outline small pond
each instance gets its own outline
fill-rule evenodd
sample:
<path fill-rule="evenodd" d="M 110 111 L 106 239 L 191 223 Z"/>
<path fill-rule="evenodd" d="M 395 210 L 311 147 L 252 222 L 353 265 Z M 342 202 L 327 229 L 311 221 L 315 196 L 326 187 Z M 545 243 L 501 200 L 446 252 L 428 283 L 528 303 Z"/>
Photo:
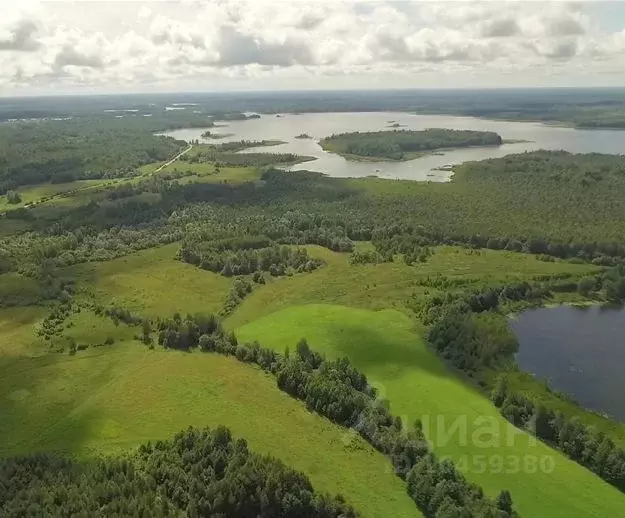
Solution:
<path fill-rule="evenodd" d="M 596 307 L 580 308 L 568 306 L 560 306 L 553 308 L 542 308 L 525 311 L 510 322 L 520 344 L 517 360 L 521 369 L 549 382 L 553 389 L 569 394 L 584 407 L 609 415 L 621 421 L 625 421 L 625 308 L 608 308 Z"/>

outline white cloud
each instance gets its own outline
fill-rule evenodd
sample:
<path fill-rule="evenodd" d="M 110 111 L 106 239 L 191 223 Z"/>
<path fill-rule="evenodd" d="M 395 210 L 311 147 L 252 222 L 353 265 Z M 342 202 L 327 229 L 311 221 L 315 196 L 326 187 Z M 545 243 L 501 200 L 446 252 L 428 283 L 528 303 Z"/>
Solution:
<path fill-rule="evenodd" d="M 582 65 L 612 72 L 624 66 L 625 33 L 603 33 L 579 4 L 519 2 L 425 2 L 307 2 L 214 0 L 205 2 L 125 4 L 114 2 L 98 4 L 96 16 L 83 17 L 96 6 L 85 8 L 80 17 L 69 4 L 49 2 L 24 10 L 2 5 L 3 15 L 0 19 L 0 84 L 7 88 L 94 86 L 111 87 L 179 82 L 186 85 L 198 80 L 206 84 L 213 80 L 222 83 L 239 78 L 274 79 L 277 87 L 287 78 L 309 77 L 312 86 L 332 77 L 387 75 L 405 81 L 407 77 L 432 74 L 461 77 L 468 71 L 499 76 L 512 70 L 526 73 L 555 66 L 569 68 L 572 74 Z"/>

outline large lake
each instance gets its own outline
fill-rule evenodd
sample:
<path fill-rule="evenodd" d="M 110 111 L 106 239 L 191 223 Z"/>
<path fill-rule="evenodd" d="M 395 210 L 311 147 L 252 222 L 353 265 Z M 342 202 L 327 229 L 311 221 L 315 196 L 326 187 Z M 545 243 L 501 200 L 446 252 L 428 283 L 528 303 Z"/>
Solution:
<path fill-rule="evenodd" d="M 625 131 L 613 130 L 580 130 L 537 123 L 497 121 L 482 119 L 441 115 L 417 115 L 405 113 L 376 112 L 371 113 L 316 113 L 273 115 L 264 115 L 257 119 L 219 123 L 224 125 L 217 128 L 209 128 L 212 133 L 233 134 L 223 139 L 202 139 L 201 135 L 207 128 L 182 129 L 166 133 L 176 138 L 188 141 L 194 139 L 212 143 L 229 141 L 275 139 L 285 141 L 285 144 L 270 149 L 276 152 L 288 152 L 316 157 L 316 160 L 297 167 L 323 172 L 335 177 L 359 177 L 374 175 L 384 178 L 396 178 L 418 180 L 448 181 L 452 172 L 437 169 L 467 161 L 498 157 L 513 153 L 539 149 L 559 149 L 579 153 L 596 152 L 600 153 L 625 154 Z M 396 123 L 407 129 L 443 128 L 494 131 L 501 135 L 504 140 L 523 140 L 528 142 L 506 144 L 496 147 L 458 149 L 440 154 L 434 154 L 406 162 L 361 162 L 349 161 L 337 155 L 324 152 L 318 144 L 318 140 L 334 133 L 389 130 L 392 123 Z M 310 135 L 313 139 L 296 139 L 302 132 Z M 269 148 L 261 148 L 266 153 Z"/>
<path fill-rule="evenodd" d="M 558 307 L 534 309 L 521 313 L 518 318 L 511 321 L 511 326 L 519 339 L 520 347 L 517 359 L 521 369 L 547 380 L 552 388 L 569 394 L 584 407 L 608 414 L 621 421 L 625 421 L 625 308 L 602 308 L 598 307 L 578 308 L 567 306 Z"/>

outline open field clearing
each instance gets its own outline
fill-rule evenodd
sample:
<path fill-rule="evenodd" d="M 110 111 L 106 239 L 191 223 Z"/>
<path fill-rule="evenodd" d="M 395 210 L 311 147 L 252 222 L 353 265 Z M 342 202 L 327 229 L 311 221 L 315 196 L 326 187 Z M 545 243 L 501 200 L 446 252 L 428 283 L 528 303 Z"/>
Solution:
<path fill-rule="evenodd" d="M 216 168 L 214 163 L 200 163 L 176 162 L 164 168 L 156 174 L 156 176 L 168 174 L 177 175 L 181 175 L 180 182 L 187 183 L 193 181 L 197 181 L 207 183 L 240 183 L 259 179 L 260 175 L 259 168 L 255 167 L 233 166 L 221 166 Z"/>
<path fill-rule="evenodd" d="M 349 255 L 334 252 L 318 246 L 307 246 L 310 255 L 324 260 L 328 265 L 307 275 L 278 280 L 259 289 L 245 299 L 238 310 L 227 320 L 230 326 L 235 327 L 271 312 L 291 305 L 324 302 L 371 309 L 405 308 L 406 302 L 413 294 L 420 295 L 434 290 L 419 284 L 424 279 L 443 276 L 468 282 L 480 282 L 530 279 L 535 276 L 568 273 L 580 275 L 597 270 L 593 266 L 572 264 L 564 262 L 543 262 L 528 254 L 486 250 L 474 251 L 456 247 L 436 247 L 433 254 L 426 263 L 409 266 L 397 259 L 393 262 L 373 265 L 349 265 Z M 363 242 L 360 247 L 368 247 Z"/>
<path fill-rule="evenodd" d="M 5 196 L 0 196 L 0 212 L 23 207 L 39 200 L 43 198 L 55 196 L 67 192 L 84 189 L 98 185 L 103 184 L 106 180 L 79 180 L 67 183 L 51 184 L 50 183 L 31 186 L 25 186 L 16 190 L 22 199 L 21 203 L 13 204 L 8 203 Z"/>
<path fill-rule="evenodd" d="M 76 276 L 76 281 L 82 295 L 90 298 L 102 305 L 115 304 L 147 317 L 170 316 L 175 313 L 218 312 L 229 288 L 231 280 L 222 276 L 204 271 L 175 259 L 175 255 L 179 245 L 172 244 L 166 246 L 150 249 L 106 262 L 85 264 L 74 267 L 72 271 Z"/>
<path fill-rule="evenodd" d="M 237 329 L 237 335 L 240 341 L 258 340 L 265 346 L 282 351 L 287 347 L 292 348 L 304 336 L 312 348 L 330 357 L 347 356 L 359 368 L 390 402 L 391 411 L 411 423 L 421 418 L 428 436 L 439 455 L 449 455 L 471 480 L 479 484 L 493 497 L 502 489 L 510 490 L 521 516 L 578 517 L 618 516 L 625 505 L 625 497 L 615 489 L 588 471 L 526 434 L 516 431 L 484 396 L 453 375 L 427 348 L 408 317 L 395 310 L 372 311 L 331 305 L 313 304 L 287 308 L 259 319 Z M 445 436 L 454 425 L 460 426 L 460 430 Z"/>
<path fill-rule="evenodd" d="M 306 473 L 318 490 L 342 494 L 366 517 L 403 516 L 420 516 L 403 483 L 392 471 L 390 463 L 363 440 L 348 435 L 343 429 L 308 411 L 304 405 L 281 392 L 275 385 L 275 380 L 258 369 L 216 354 L 193 354 L 159 350 L 149 351 L 136 341 L 79 352 L 76 356 L 56 355 L 18 361 L 0 377 L 0 456 L 45 450 L 57 451 L 81 457 L 123 452 L 149 440 L 164 439 L 189 426 L 227 426 L 238 436 L 245 438 L 254 450 L 276 456 L 291 466 Z"/>
<path fill-rule="evenodd" d="M 19 356 L 35 356 L 46 353 L 47 349 L 43 343 L 36 337 L 34 332 L 36 323 L 44 317 L 47 312 L 45 308 L 39 307 L 14 307 L 0 309 L 0 363 Z"/>

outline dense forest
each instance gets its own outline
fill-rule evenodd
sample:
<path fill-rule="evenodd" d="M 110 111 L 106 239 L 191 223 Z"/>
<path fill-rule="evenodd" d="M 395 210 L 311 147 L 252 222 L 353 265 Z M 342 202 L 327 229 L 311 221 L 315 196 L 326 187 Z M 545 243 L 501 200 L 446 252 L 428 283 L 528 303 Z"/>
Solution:
<path fill-rule="evenodd" d="M 356 512 L 339 497 L 317 494 L 306 476 L 289 468 L 276 459 L 251 452 L 244 439 L 234 439 L 227 428 L 219 427 L 214 430 L 190 428 L 175 435 L 171 440 L 142 445 L 137 452 L 126 457 L 77 462 L 49 454 L 41 454 L 0 460 L 0 515 L 7 518 L 46 516 L 190 517 L 194 516 L 251 518 L 268 517 L 356 517 Z"/>
<path fill-rule="evenodd" d="M 181 157 L 181 163 L 188 163 L 192 164 L 203 163 L 214 163 L 216 167 L 225 166 L 248 166 L 261 167 L 280 164 L 293 164 L 306 161 L 312 159 L 309 157 L 304 157 L 291 153 L 250 152 L 240 153 L 238 152 L 254 147 L 269 147 L 282 143 L 279 141 L 249 141 L 244 140 L 211 145 L 202 145 L 201 148 Z"/>
<path fill-rule="evenodd" d="M 537 151 L 476 162 L 469 162 L 456 167 L 452 181 L 447 184 L 375 180 L 355 180 L 350 182 L 366 189 L 372 209 L 377 218 L 382 217 L 392 199 L 396 225 L 408 225 L 415 233 L 432 235 L 452 241 L 469 243 L 475 246 L 550 254 L 557 257 L 576 257 L 592 259 L 602 256 L 624 256 L 625 229 L 619 224 L 619 216 L 625 209 L 625 202 L 619 194 L 625 186 L 625 157 L 610 155 L 582 155 L 553 151 Z"/>
<path fill-rule="evenodd" d="M 0 124 L 0 194 L 5 194 L 20 186 L 50 182 L 56 184 L 82 179 L 132 177 L 141 165 L 167 160 L 187 147 L 186 142 L 158 135 L 157 132 L 184 127 L 212 127 L 215 120 L 235 120 L 239 117 L 248 118 L 243 114 L 211 113 L 184 111 L 170 111 L 160 112 L 153 107 L 145 113 L 140 110 L 113 110 L 97 115 L 90 113 L 76 118 L 68 117 L 24 121 L 18 120 Z M 263 165 L 263 159 L 268 164 L 299 161 L 294 155 L 253 156 L 237 155 L 236 151 L 250 147 L 250 142 L 216 145 L 213 153 L 221 164 L 238 165 Z M 267 141 L 252 144 L 257 145 L 273 145 L 277 142 Z"/>
<path fill-rule="evenodd" d="M 239 184 L 184 184 L 155 178 L 95 196 L 86 204 L 75 206 L 45 206 L 9 211 L 2 222 L 6 226 L 19 225 L 22 231 L 0 239 L 0 264 L 3 272 L 15 272 L 34 279 L 47 291 L 56 268 L 87 261 L 112 259 L 136 250 L 183 240 L 189 249 L 196 243 L 261 235 L 278 245 L 316 244 L 338 251 L 353 251 L 353 242 L 371 240 L 382 258 L 399 253 L 411 255 L 414 263 L 427 259 L 427 247 L 438 244 L 458 244 L 469 247 L 526 252 L 544 259 L 552 257 L 612 266 L 625 258 L 625 230 L 620 223 L 625 207 L 621 195 L 625 158 L 599 155 L 592 159 L 559 152 L 535 152 L 482 162 L 484 173 L 480 174 L 478 164 L 463 165 L 449 184 L 425 184 L 376 180 L 343 180 L 305 172 L 291 173 L 270 169 L 261 174 L 262 181 Z M 501 161 L 510 173 L 497 173 L 494 166 Z M 601 176 L 584 186 L 584 178 Z M 152 193 L 155 197 L 143 200 L 142 193 Z M 565 179 L 554 180 L 556 173 Z"/>
<path fill-rule="evenodd" d="M 321 140 L 320 145 L 324 150 L 349 156 L 396 160 L 406 160 L 414 158 L 422 153 L 439 149 L 478 146 L 501 145 L 503 140 L 497 133 L 489 132 L 432 128 L 420 131 L 408 130 L 401 130 L 370 132 L 355 132 L 332 135 Z"/>
<path fill-rule="evenodd" d="M 495 313 L 500 307 L 508 302 L 527 301 L 531 303 L 544 299 L 549 293 L 549 283 L 538 283 L 534 286 L 524 283 L 480 288 L 449 290 L 415 300 L 413 308 L 425 323 L 429 325 L 428 339 L 438 354 L 457 368 L 471 374 L 510 363 L 517 351 L 518 345 L 502 314 Z"/>
<path fill-rule="evenodd" d="M 240 249 L 233 251 L 220 251 L 215 249 L 212 243 L 195 243 L 193 247 L 183 246 L 179 253 L 181 260 L 198 266 L 203 269 L 219 273 L 227 277 L 239 275 L 245 275 L 263 271 L 277 277 L 292 272 L 309 272 L 319 267 L 323 264 L 319 259 L 310 258 L 305 248 L 294 249 L 284 246 L 274 246 L 262 248 Z"/>
<path fill-rule="evenodd" d="M 161 127 L 145 122 L 130 124 L 114 118 L 85 119 L 13 123 L 0 125 L 0 195 L 19 186 L 50 182 L 55 183 L 70 182 L 79 179 L 131 177 L 139 166 L 167 159 L 186 147 L 185 143 L 171 138 L 154 136 L 149 129 Z"/>
<path fill-rule="evenodd" d="M 82 96 L 62 98 L 46 98 L 10 99 L 0 100 L 0 121 L 20 118 L 69 117 L 89 116 L 96 111 L 134 109 L 139 115 L 160 113 L 173 102 L 191 104 L 194 111 L 215 116 L 217 120 L 258 116 L 242 112 L 276 113 L 396 111 L 486 117 L 491 119 L 557 121 L 579 127 L 623 127 L 625 123 L 625 90 L 617 88 L 533 88 L 529 89 L 494 89 L 482 90 L 460 89 L 435 89 L 324 91 L 189 93 L 104 96 Z"/>

